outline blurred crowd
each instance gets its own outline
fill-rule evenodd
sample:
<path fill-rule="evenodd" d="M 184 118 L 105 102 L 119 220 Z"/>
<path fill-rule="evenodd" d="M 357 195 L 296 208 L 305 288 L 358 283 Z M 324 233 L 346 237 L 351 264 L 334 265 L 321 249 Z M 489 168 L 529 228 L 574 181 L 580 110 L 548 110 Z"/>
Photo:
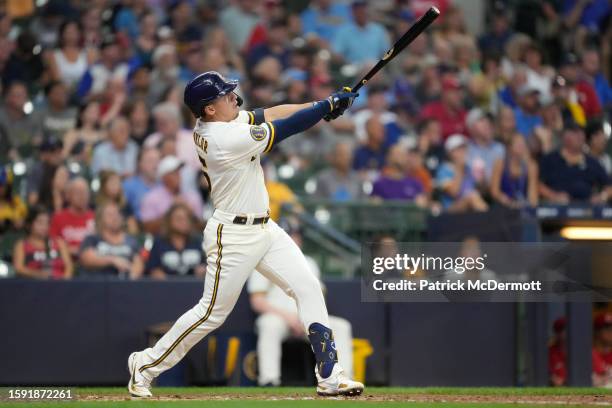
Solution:
<path fill-rule="evenodd" d="M 14 247 L 13 262 L 19 275 L 35 277 L 71 277 L 76 269 L 86 275 L 115 274 L 127 277 L 202 274 L 201 229 L 212 210 L 206 180 L 192 142 L 193 118 L 181 101 L 185 83 L 200 72 L 214 70 L 241 81 L 238 90 L 248 109 L 323 99 L 336 89 L 354 84 L 432 4 L 442 12 L 437 22 L 361 89 L 352 109 L 337 120 L 322 123 L 280 144 L 263 162 L 274 219 L 279 217 L 281 203 L 306 198 L 333 200 L 403 200 L 433 212 L 485 211 L 492 206 L 533 207 L 543 203 L 604 205 L 610 201 L 612 162 L 608 150 L 612 104 L 611 72 L 612 10 L 609 0 L 480 1 L 483 32 L 477 35 L 467 29 L 464 1 L 436 0 L 383 0 L 379 1 L 283 0 L 6 0 L 0 10 L 0 72 L 3 83 L 0 110 L 0 229 L 24 234 Z M 290 179 L 308 173 L 309 181 L 296 190 Z M 143 233 L 155 238 L 143 244 Z"/>

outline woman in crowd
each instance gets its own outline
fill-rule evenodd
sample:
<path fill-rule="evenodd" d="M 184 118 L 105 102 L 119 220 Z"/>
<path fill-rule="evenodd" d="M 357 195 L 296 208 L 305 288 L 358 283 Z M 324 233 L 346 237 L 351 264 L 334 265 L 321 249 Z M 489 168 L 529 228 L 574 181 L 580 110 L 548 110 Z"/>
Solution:
<path fill-rule="evenodd" d="M 140 98 L 131 102 L 124 111 L 124 115 L 129 119 L 131 131 L 130 138 L 140 146 L 142 145 L 147 136 L 153 133 L 154 129 L 152 128 L 151 115 L 144 99 Z"/>
<path fill-rule="evenodd" d="M 120 209 L 123 216 L 127 221 L 127 229 L 130 234 L 138 234 L 138 225 L 136 220 L 129 208 L 123 191 L 121 178 L 119 174 L 111 170 L 102 170 L 99 175 L 100 186 L 95 198 L 96 208 L 108 202 L 115 203 Z"/>
<path fill-rule="evenodd" d="M 190 208 L 184 204 L 179 203 L 172 206 L 167 213 L 164 221 L 163 234 L 155 238 L 145 269 L 145 273 L 155 279 L 165 279 L 169 276 L 177 276 L 194 275 L 200 277 L 204 277 L 206 269 L 204 264 L 205 258 L 202 247 L 202 239 L 191 235 L 192 227 L 195 221 L 193 214 Z"/>
<path fill-rule="evenodd" d="M 96 144 L 105 139 L 106 135 L 105 131 L 101 129 L 100 122 L 100 104 L 95 101 L 91 101 L 80 106 L 75 128 L 66 133 L 64 140 L 64 146 L 63 153 L 64 157 L 71 157 L 89 164 L 92 149 Z"/>
<path fill-rule="evenodd" d="M 61 26 L 59 30 L 59 47 L 51 52 L 48 60 L 52 79 L 63 82 L 70 90 L 74 90 L 89 66 L 95 61 L 96 53 L 92 48 L 84 49 L 83 44 L 80 25 L 77 21 L 71 20 L 67 20 Z"/>
<path fill-rule="evenodd" d="M 16 242 L 13 252 L 13 265 L 17 275 L 28 278 L 41 279 L 70 279 L 73 274 L 73 267 L 71 257 L 66 243 L 60 238 L 53 238 L 49 237 L 50 217 L 46 209 L 42 207 L 34 207 L 29 213 L 26 221 L 27 237 Z"/>
<path fill-rule="evenodd" d="M 490 192 L 493 199 L 497 202 L 505 206 L 513 208 L 521 208 L 527 206 L 535 207 L 538 202 L 538 168 L 535 162 L 531 157 L 524 138 L 521 134 L 516 133 L 512 138 L 506 150 L 506 154 L 504 158 L 497 161 L 494 165 L 491 179 Z"/>
<path fill-rule="evenodd" d="M 144 264 L 140 254 L 140 246 L 134 237 L 125 232 L 123 217 L 117 204 L 109 201 L 97 208 L 96 223 L 97 233 L 86 238 L 81 245 L 79 256 L 80 261 L 85 276 L 116 276 L 129 279 L 136 279 L 142 275 Z"/>

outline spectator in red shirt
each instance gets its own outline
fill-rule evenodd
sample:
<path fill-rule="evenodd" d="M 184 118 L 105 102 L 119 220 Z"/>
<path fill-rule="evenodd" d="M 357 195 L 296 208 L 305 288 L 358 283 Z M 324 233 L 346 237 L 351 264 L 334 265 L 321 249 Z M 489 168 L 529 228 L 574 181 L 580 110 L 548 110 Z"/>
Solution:
<path fill-rule="evenodd" d="M 23 239 L 18 241 L 15 245 L 13 255 L 13 264 L 17 275 L 29 278 L 40 279 L 71 279 L 73 272 L 73 267 L 71 258 L 66 244 L 61 238 L 49 238 L 49 214 L 44 207 L 36 207 L 31 209 L 26 220 L 26 227 L 28 231 L 28 235 Z"/>
<path fill-rule="evenodd" d="M 431 102 L 424 106 L 422 113 L 422 118 L 433 118 L 440 122 L 442 129 L 442 135 L 445 141 L 451 134 L 466 134 L 465 119 L 467 113 L 463 106 L 463 93 L 461 85 L 454 75 L 446 75 L 442 81 L 442 92 L 440 101 Z"/>
<path fill-rule="evenodd" d="M 52 217 L 50 233 L 51 237 L 58 237 L 63 239 L 67 244 L 71 255 L 76 258 L 81 243 L 86 236 L 94 233 L 95 229 L 94 212 L 89 209 L 90 192 L 89 187 L 85 179 L 81 178 L 75 178 L 69 183 L 67 188 L 68 208 L 56 212 Z"/>
<path fill-rule="evenodd" d="M 597 316 L 594 321 L 594 340 L 592 354 L 592 376 L 593 386 L 600 387 L 608 387 L 612 386 L 612 313 L 607 312 Z"/>
<path fill-rule="evenodd" d="M 553 329 L 554 333 L 548 347 L 548 362 L 550 379 L 550 384 L 554 386 L 560 386 L 565 385 L 567 376 L 565 338 L 566 340 L 566 321 L 565 317 L 560 317 L 553 322 Z"/>
<path fill-rule="evenodd" d="M 568 88 L 574 88 L 578 97 L 578 102 L 582 107 L 586 116 L 587 120 L 595 118 L 602 114 L 602 108 L 596 92 L 593 86 L 586 79 L 582 78 L 578 59 L 574 54 L 567 54 L 564 57 L 558 72 L 566 79 Z"/>

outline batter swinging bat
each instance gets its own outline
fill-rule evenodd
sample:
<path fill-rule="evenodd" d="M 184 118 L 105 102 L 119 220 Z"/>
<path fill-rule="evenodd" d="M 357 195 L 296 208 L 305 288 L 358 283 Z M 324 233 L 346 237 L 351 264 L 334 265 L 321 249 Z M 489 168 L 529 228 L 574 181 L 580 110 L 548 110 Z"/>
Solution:
<path fill-rule="evenodd" d="M 382 68 L 395 57 L 419 35 L 440 15 L 440 11 L 435 7 L 431 7 L 416 23 L 412 25 L 404 35 L 386 52 L 382 58 L 351 90 L 352 92 L 356 92 L 364 85 Z"/>

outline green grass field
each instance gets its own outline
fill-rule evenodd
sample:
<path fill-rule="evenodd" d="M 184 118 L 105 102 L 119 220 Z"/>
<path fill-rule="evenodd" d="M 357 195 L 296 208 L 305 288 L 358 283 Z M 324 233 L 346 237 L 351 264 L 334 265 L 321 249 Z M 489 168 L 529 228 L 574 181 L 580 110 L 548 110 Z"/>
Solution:
<path fill-rule="evenodd" d="M 77 395 L 73 401 L 29 401 L 0 402 L 0 407 L 71 407 L 75 408 L 92 407 L 129 407 L 136 408 L 153 406 L 160 407 L 216 407 L 225 408 L 246 407 L 281 408 L 324 407 L 347 407 L 351 406 L 372 407 L 451 407 L 457 408 L 468 407 L 486 408 L 491 407 L 567 407 L 612 406 L 612 390 L 593 388 L 422 388 L 369 387 L 359 398 L 324 398 L 316 396 L 313 388 L 207 388 L 194 387 L 190 388 L 154 388 L 155 398 L 146 400 L 131 399 L 124 388 L 77 388 L 72 391 Z M 4 387 L 1 397 L 6 398 L 8 389 Z"/>

